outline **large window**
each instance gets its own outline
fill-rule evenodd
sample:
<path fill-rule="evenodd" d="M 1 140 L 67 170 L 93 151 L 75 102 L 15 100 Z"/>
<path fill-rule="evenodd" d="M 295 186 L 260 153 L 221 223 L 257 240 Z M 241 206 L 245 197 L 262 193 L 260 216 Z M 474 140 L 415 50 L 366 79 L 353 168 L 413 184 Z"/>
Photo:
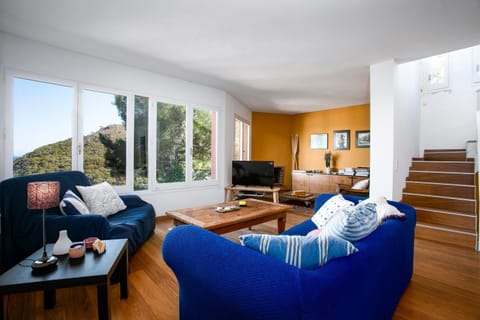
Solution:
<path fill-rule="evenodd" d="M 20 78 L 13 78 L 13 176 L 20 176 L 47 172 L 72 170 L 72 119 L 74 91 L 72 87 L 56 84 Z"/>
<path fill-rule="evenodd" d="M 217 109 L 196 106 L 186 103 L 169 103 L 155 99 L 150 96 L 112 90 L 105 88 L 100 89 L 74 82 L 70 85 L 45 81 L 41 81 L 11 76 L 10 80 L 13 89 L 11 99 L 12 103 L 11 114 L 14 122 L 10 125 L 13 139 L 7 150 L 8 157 L 13 156 L 12 164 L 8 166 L 16 176 L 65 170 L 81 170 L 95 183 L 106 181 L 115 186 L 119 191 L 152 190 L 158 187 L 165 188 L 177 187 L 183 183 L 189 186 L 210 184 L 217 179 Z"/>

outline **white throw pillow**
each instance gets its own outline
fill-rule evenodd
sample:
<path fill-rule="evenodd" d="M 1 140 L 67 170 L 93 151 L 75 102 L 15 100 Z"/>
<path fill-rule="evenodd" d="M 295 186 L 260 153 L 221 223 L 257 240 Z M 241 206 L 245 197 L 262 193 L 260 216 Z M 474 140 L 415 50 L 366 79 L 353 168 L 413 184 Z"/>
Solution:
<path fill-rule="evenodd" d="M 361 180 L 355 183 L 351 188 L 352 189 L 358 190 L 363 189 L 368 189 L 369 183 L 369 179 L 363 179 L 365 180 Z"/>
<path fill-rule="evenodd" d="M 105 182 L 90 186 L 76 186 L 77 189 L 90 210 L 91 214 L 100 214 L 104 216 L 108 216 L 116 213 L 119 211 L 124 210 L 126 206 L 117 193 L 109 183 Z"/>
<path fill-rule="evenodd" d="M 344 209 L 348 207 L 353 207 L 354 203 L 345 199 L 341 194 L 339 194 L 332 197 L 325 202 L 318 210 L 311 219 L 313 223 L 318 227 L 316 228 L 321 228 L 326 225 L 327 222 L 336 214 Z"/>
<path fill-rule="evenodd" d="M 406 215 L 398 210 L 396 207 L 389 204 L 384 196 L 379 196 L 375 197 L 371 197 L 361 202 L 363 204 L 372 203 L 376 204 L 377 217 L 377 221 L 378 225 L 382 224 L 385 220 L 393 218 L 394 219 L 398 219 L 402 220 L 406 219 Z"/>

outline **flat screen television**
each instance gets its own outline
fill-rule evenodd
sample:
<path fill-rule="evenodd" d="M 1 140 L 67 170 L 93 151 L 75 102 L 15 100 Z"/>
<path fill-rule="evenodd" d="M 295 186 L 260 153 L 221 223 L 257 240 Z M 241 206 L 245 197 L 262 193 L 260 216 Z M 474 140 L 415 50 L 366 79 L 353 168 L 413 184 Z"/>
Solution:
<path fill-rule="evenodd" d="M 232 163 L 232 183 L 235 187 L 236 185 L 247 186 L 267 186 L 273 188 L 275 180 L 274 163 L 273 161 L 247 161 L 233 160 Z"/>

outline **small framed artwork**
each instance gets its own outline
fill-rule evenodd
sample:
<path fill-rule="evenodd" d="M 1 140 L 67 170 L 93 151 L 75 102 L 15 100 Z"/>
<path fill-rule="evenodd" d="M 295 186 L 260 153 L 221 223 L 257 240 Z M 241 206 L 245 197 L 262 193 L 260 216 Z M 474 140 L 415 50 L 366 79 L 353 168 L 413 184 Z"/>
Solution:
<path fill-rule="evenodd" d="M 356 131 L 356 147 L 359 148 L 369 148 L 370 146 L 370 131 L 368 130 L 364 131 Z"/>
<path fill-rule="evenodd" d="M 333 137 L 334 139 L 334 150 L 349 150 L 350 148 L 350 130 L 336 130 Z"/>
<path fill-rule="evenodd" d="M 324 134 L 312 134 L 311 137 L 311 149 L 327 149 L 328 147 L 328 134 L 326 133 L 322 133 Z"/>

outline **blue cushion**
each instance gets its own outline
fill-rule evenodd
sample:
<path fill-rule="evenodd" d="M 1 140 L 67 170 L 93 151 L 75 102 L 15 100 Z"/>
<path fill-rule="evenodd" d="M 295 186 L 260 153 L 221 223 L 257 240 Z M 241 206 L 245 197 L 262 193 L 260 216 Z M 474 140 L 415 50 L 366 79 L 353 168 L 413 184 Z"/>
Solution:
<path fill-rule="evenodd" d="M 76 195 L 73 191 L 67 190 L 64 195 L 62 200 L 59 205 L 61 211 L 63 215 L 72 215 L 89 214 L 90 212 L 88 206 L 84 203 L 82 199 Z"/>
<path fill-rule="evenodd" d="M 330 260 L 340 257 L 347 256 L 358 251 L 351 243 L 340 238 L 327 236 L 323 234 L 317 237 L 295 236 L 283 235 L 269 235 L 252 234 L 240 236 L 241 243 L 245 246 L 281 260 L 288 264 L 301 268 L 309 269 L 313 269 L 323 265 Z"/>
<path fill-rule="evenodd" d="M 327 234 L 330 235 L 339 237 L 349 241 L 357 241 L 367 236 L 377 228 L 377 220 L 376 205 L 371 203 L 366 204 L 360 204 L 354 207 L 350 207 L 345 209 L 332 217 L 325 227 L 324 229 Z"/>

